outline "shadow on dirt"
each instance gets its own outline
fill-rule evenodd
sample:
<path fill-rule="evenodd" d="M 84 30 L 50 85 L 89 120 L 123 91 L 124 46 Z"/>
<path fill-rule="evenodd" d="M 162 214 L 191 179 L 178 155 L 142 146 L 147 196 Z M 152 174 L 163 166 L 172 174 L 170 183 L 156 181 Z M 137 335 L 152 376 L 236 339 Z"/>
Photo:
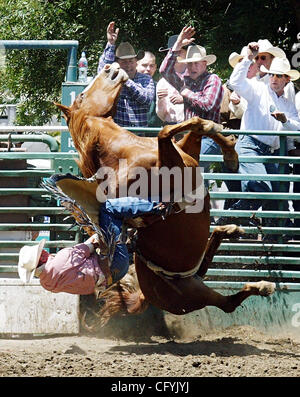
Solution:
<path fill-rule="evenodd" d="M 260 349 L 252 345 L 246 343 L 240 342 L 238 338 L 227 337 L 212 341 L 203 341 L 181 342 L 169 341 L 165 343 L 160 343 L 148 345 L 142 344 L 126 346 L 115 346 L 110 349 L 110 351 L 113 355 L 116 352 L 125 352 L 129 354 L 144 355 L 144 354 L 151 355 L 155 354 L 164 355 L 170 355 L 185 357 L 188 355 L 195 356 L 208 356 L 213 355 L 213 357 L 231 357 L 233 356 L 242 357 L 254 355 L 259 356 L 266 355 L 273 356 L 278 358 L 280 356 L 294 358 L 299 358 L 299 355 L 289 352 L 283 352 L 265 349 Z"/>

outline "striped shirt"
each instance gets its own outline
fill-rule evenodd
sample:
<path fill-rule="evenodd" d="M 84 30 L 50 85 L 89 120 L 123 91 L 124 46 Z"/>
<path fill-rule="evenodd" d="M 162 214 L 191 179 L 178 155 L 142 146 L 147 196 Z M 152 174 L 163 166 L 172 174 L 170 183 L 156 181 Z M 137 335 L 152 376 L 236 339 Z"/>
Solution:
<path fill-rule="evenodd" d="M 149 75 L 136 72 L 134 79 L 128 79 L 122 89 L 117 104 L 116 113 L 113 120 L 119 125 L 123 127 L 128 127 L 132 126 L 139 127 L 144 127 L 148 126 L 148 114 L 150 107 L 155 95 L 155 88 L 153 80 Z M 115 46 L 107 43 L 106 47 L 99 60 L 98 69 L 98 73 L 101 71 L 105 64 L 112 64 L 115 60 Z"/>
<path fill-rule="evenodd" d="M 170 50 L 166 56 L 160 68 L 160 72 L 165 79 L 178 90 L 183 97 L 184 101 L 184 106 L 185 120 L 186 120 L 194 116 L 198 116 L 205 119 L 211 120 L 217 123 L 220 123 L 220 109 L 223 96 L 223 92 L 222 81 L 216 74 L 212 74 L 206 71 L 194 80 L 186 75 L 180 75 L 175 72 L 174 67 L 178 53 Z M 184 88 L 188 88 L 189 92 L 183 95 L 180 91 Z"/>

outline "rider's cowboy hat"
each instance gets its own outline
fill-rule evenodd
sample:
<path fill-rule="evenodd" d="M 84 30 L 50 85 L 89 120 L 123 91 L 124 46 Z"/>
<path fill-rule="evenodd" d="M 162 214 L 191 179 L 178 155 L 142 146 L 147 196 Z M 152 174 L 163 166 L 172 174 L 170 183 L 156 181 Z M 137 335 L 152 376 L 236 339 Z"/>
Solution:
<path fill-rule="evenodd" d="M 244 46 L 242 49 L 240 54 L 239 54 L 236 52 L 231 53 L 228 59 L 228 61 L 231 67 L 234 68 L 240 61 L 242 59 L 247 56 L 247 46 Z"/>
<path fill-rule="evenodd" d="M 206 61 L 208 65 L 213 64 L 216 60 L 217 59 L 215 55 L 211 54 L 212 55 L 206 55 L 206 51 L 204 47 L 197 45 L 192 45 L 188 47 L 186 57 L 187 58 L 177 61 L 181 63 L 186 63 L 202 61 Z"/>
<path fill-rule="evenodd" d="M 137 57 L 137 54 L 135 54 L 135 51 L 131 44 L 128 42 L 124 42 L 120 43 L 116 50 L 116 57 L 120 59 L 128 59 Z"/>
<path fill-rule="evenodd" d="M 284 75 L 288 75 L 292 81 L 299 79 L 300 75 L 300 73 L 296 70 L 291 70 L 289 61 L 286 59 L 275 57 L 272 61 L 269 71 L 263 64 L 260 68 L 261 71 L 265 73 L 274 74 Z"/>
<path fill-rule="evenodd" d="M 275 57 L 284 58 L 286 58 L 285 52 L 281 49 L 278 47 L 273 47 L 269 40 L 265 39 L 259 39 L 257 43 L 259 47 L 258 52 L 258 54 L 263 53 L 269 53 Z"/>
<path fill-rule="evenodd" d="M 34 275 L 35 269 L 36 269 L 46 240 L 42 239 L 37 245 L 32 246 L 26 245 L 21 248 L 19 253 L 18 272 L 20 279 L 25 283 L 30 283 Z"/>

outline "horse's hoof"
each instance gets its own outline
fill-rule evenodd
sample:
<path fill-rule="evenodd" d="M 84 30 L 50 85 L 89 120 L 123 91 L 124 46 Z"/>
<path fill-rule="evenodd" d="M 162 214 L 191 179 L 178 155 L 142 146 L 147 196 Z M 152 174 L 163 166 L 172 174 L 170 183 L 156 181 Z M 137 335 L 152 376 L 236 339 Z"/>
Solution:
<path fill-rule="evenodd" d="M 238 155 L 235 153 L 233 156 L 230 152 L 230 154 L 224 153 L 223 157 L 224 163 L 225 166 L 232 172 L 237 172 L 239 168 L 239 162 Z"/>
<path fill-rule="evenodd" d="M 225 234 L 224 237 L 225 238 L 235 238 L 239 237 L 245 233 L 244 229 L 240 227 L 235 224 L 226 224 L 228 225 L 218 226 L 217 225 L 216 230 Z"/>
<path fill-rule="evenodd" d="M 259 289 L 259 295 L 262 296 L 268 296 L 274 293 L 276 288 L 276 284 L 274 282 L 260 281 L 259 283 L 258 281 Z"/>
<path fill-rule="evenodd" d="M 273 282 L 261 281 L 259 282 L 252 282 L 248 283 L 245 285 L 245 289 L 252 292 L 252 294 L 262 296 L 268 296 L 274 293 L 276 288 L 276 284 Z"/>

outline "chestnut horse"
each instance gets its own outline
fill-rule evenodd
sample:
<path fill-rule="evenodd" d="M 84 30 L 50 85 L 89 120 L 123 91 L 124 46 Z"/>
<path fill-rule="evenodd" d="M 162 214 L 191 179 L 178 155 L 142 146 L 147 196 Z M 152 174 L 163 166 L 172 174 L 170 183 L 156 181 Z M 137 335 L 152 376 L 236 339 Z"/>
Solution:
<path fill-rule="evenodd" d="M 136 250 L 134 260 L 140 291 L 135 294 L 123 288 L 123 292 L 110 290 L 104 312 L 106 318 L 126 307 L 127 312 L 136 313 L 140 312 L 147 302 L 163 310 L 176 314 L 183 314 L 209 306 L 215 306 L 228 313 L 233 311 L 248 297 L 252 295 L 267 296 L 274 292 L 275 284 L 264 281 L 247 283 L 237 294 L 225 296 L 208 287 L 202 280 L 223 238 L 233 238 L 244 232 L 235 225 L 217 226 L 209 239 L 210 213 L 210 203 L 209 192 L 205 193 L 203 208 L 194 214 L 184 210 L 169 214 L 165 219 L 158 218 L 148 226 L 137 229 Z M 155 138 L 150 138 L 137 136 L 114 123 L 112 116 L 121 89 L 128 77 L 116 62 L 106 66 L 82 93 L 78 96 L 70 107 L 55 104 L 62 110 L 79 156 L 78 163 L 84 177 L 89 178 L 96 174 L 99 169 L 105 166 L 113 168 L 117 176 L 117 193 L 121 185 L 130 185 L 134 181 L 128 178 L 128 174 L 135 167 L 143 167 L 148 173 L 152 167 L 166 168 L 179 167 L 182 171 L 185 167 L 198 168 L 201 145 L 201 137 L 205 135 L 211 138 L 220 145 L 226 165 L 234 171 L 238 169 L 238 157 L 235 151 L 233 138 L 221 135 L 222 126 L 213 122 L 196 117 L 175 125 L 166 125 Z M 128 167 L 125 174 L 119 167 L 119 159 L 126 159 Z M 179 132 L 188 132 L 179 142 L 175 143 L 173 137 Z M 192 189 L 197 187 L 194 179 Z"/>

